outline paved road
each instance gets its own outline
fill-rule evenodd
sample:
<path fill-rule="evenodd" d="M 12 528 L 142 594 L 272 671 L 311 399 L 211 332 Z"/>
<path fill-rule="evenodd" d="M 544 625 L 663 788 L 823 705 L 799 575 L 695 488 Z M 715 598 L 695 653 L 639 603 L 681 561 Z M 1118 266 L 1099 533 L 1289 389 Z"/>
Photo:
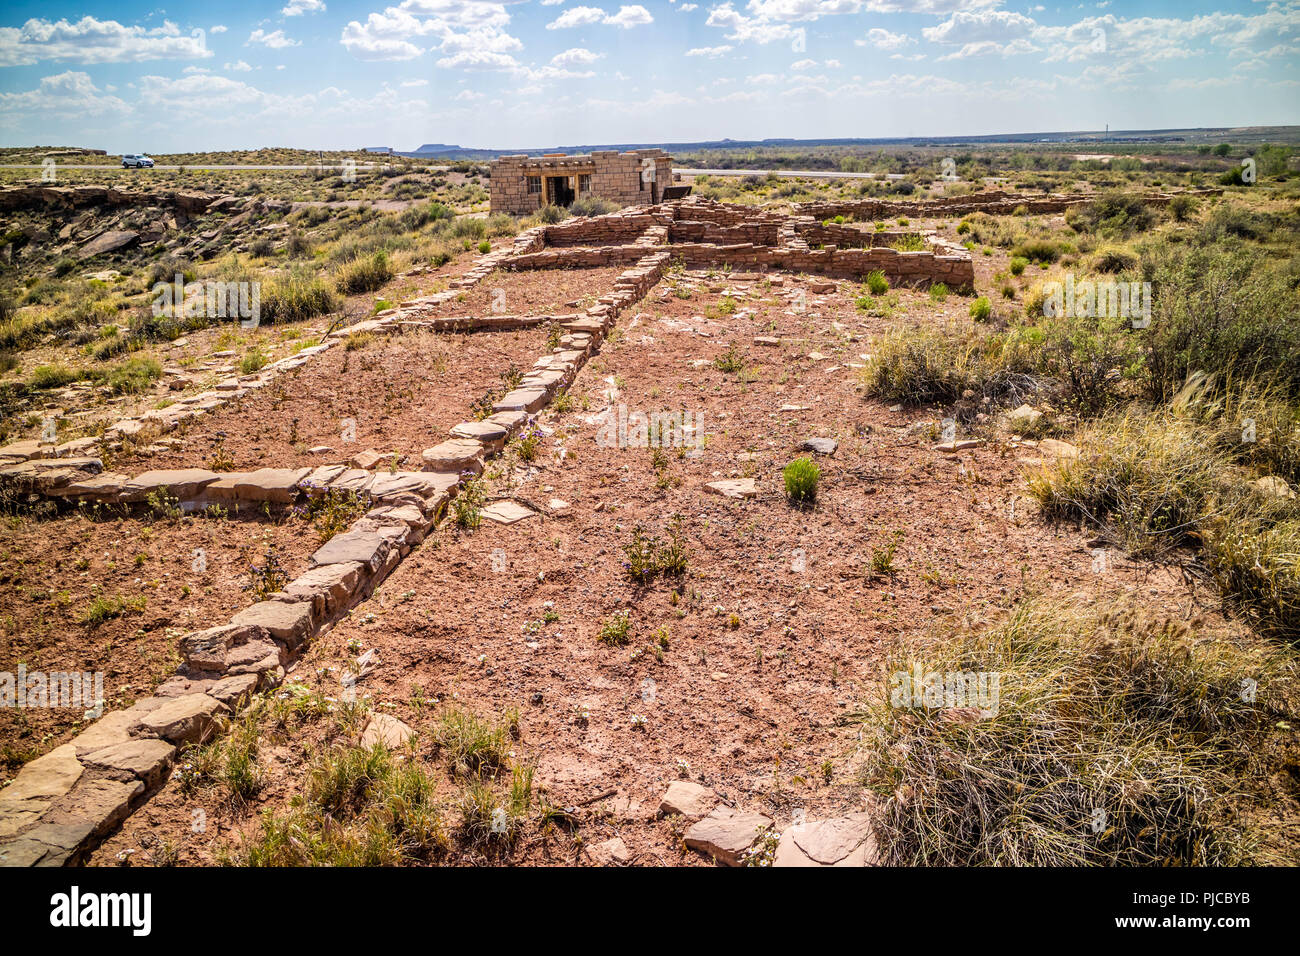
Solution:
<path fill-rule="evenodd" d="M 703 175 L 727 177 L 738 177 L 752 175 L 763 176 L 774 174 L 780 178 L 847 179 L 887 179 L 896 180 L 904 178 L 903 174 L 886 174 L 861 172 L 790 170 L 734 169 L 707 169 L 674 167 L 673 172 L 689 175 Z"/>

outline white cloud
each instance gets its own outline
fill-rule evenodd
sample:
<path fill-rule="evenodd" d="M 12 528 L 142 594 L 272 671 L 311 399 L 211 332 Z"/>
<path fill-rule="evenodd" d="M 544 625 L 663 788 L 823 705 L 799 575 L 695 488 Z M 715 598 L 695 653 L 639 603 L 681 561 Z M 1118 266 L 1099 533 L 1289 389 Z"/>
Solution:
<path fill-rule="evenodd" d="M 228 62 L 223 65 L 224 70 L 232 72 L 249 72 L 253 69 L 248 63 L 242 60 L 238 60 L 232 63 Z"/>
<path fill-rule="evenodd" d="M 522 43 L 504 31 L 512 19 L 505 8 L 525 0 L 404 0 L 398 5 L 370 13 L 364 23 L 353 20 L 344 27 L 339 41 L 355 58 L 369 60 L 406 60 L 420 56 L 427 50 L 436 49 L 448 54 L 445 60 L 454 60 L 462 53 L 485 51 L 498 54 L 522 48 Z M 426 38 L 430 38 L 427 46 L 420 43 Z"/>
<path fill-rule="evenodd" d="M 547 30 L 565 29 L 574 27 L 601 23 L 606 16 L 605 10 L 593 7 L 580 6 L 567 9 L 554 21 L 546 25 Z"/>
<path fill-rule="evenodd" d="M 274 49 L 279 49 L 300 46 L 302 42 L 293 40 L 285 35 L 284 30 L 278 30 L 267 32 L 259 28 L 251 33 L 245 45 L 259 44 Z"/>
<path fill-rule="evenodd" d="M 321 0 L 288 0 L 287 5 L 281 10 L 281 14 L 286 17 L 325 12 L 326 4 Z"/>
<path fill-rule="evenodd" d="M 215 25 L 210 27 L 208 32 L 215 35 L 226 33 L 229 29 L 224 25 Z"/>
<path fill-rule="evenodd" d="M 596 24 L 621 27 L 627 29 L 640 25 L 652 23 L 654 18 L 645 7 L 639 4 L 621 6 L 616 14 L 608 14 L 601 8 L 582 6 L 567 9 L 554 21 L 546 25 L 546 29 L 551 30 L 563 29 Z"/>
<path fill-rule="evenodd" d="M 595 53 L 584 48 L 572 48 L 552 56 L 551 63 L 558 67 L 564 67 L 590 64 L 603 57 L 603 53 Z"/>
<path fill-rule="evenodd" d="M 13 93 L 0 93 L 0 115 L 34 112 L 47 116 L 71 117 L 130 112 L 130 107 L 116 96 L 107 95 L 94 84 L 86 72 L 68 71 L 63 73 L 42 78 L 35 90 Z"/>
<path fill-rule="evenodd" d="M 137 62 L 165 58 L 205 58 L 213 54 L 205 45 L 204 30 L 195 30 L 184 36 L 176 23 L 165 21 L 161 27 L 149 29 L 139 26 L 126 26 L 114 20 L 100 21 L 88 15 L 73 23 L 66 20 L 28 19 L 21 28 L 0 27 L 0 66 L 31 65 L 44 60 L 70 60 L 83 63 Z"/>
<path fill-rule="evenodd" d="M 689 57 L 700 57 L 717 58 L 723 56 L 734 48 L 729 45 L 718 45 L 718 46 L 694 48 L 687 50 L 685 55 Z"/>
<path fill-rule="evenodd" d="M 871 46 L 881 50 L 896 50 L 916 42 L 914 38 L 902 33 L 894 33 L 882 28 L 871 28 L 865 38 L 855 39 L 855 44 L 859 46 Z"/>
<path fill-rule="evenodd" d="M 428 86 L 428 80 L 424 79 L 411 79 L 400 82 L 400 86 L 404 88 L 413 88 Z"/>
<path fill-rule="evenodd" d="M 685 3 L 678 8 L 680 12 L 689 12 L 698 9 L 698 5 L 694 3 Z"/>

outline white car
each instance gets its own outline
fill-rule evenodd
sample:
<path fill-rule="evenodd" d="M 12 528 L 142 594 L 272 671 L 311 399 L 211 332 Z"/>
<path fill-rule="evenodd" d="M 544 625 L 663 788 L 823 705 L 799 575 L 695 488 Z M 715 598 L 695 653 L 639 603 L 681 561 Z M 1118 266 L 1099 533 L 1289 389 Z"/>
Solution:
<path fill-rule="evenodd" d="M 144 154 L 126 154 L 122 156 L 122 168 L 153 168 L 155 164 L 153 159 Z"/>

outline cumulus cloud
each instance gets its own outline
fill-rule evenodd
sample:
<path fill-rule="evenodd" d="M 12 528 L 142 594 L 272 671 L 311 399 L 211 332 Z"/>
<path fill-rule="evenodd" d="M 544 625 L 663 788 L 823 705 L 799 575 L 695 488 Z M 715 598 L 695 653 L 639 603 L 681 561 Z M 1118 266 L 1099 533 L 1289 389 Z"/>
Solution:
<path fill-rule="evenodd" d="M 729 45 L 717 45 L 719 46 L 703 47 L 688 49 L 685 55 L 689 57 L 700 57 L 717 58 L 723 56 L 734 48 Z"/>
<path fill-rule="evenodd" d="M 614 14 L 609 14 L 601 8 L 582 6 L 567 9 L 554 21 L 546 25 L 546 29 L 551 30 L 563 29 L 596 24 L 621 27 L 627 29 L 640 25 L 652 23 L 654 18 L 643 5 L 624 5 Z"/>
<path fill-rule="evenodd" d="M 897 50 L 916 42 L 914 38 L 902 33 L 894 33 L 882 28 L 874 28 L 869 30 L 865 38 L 855 39 L 855 45 L 862 46 L 870 46 L 884 51 Z"/>
<path fill-rule="evenodd" d="M 370 13 L 364 22 L 350 21 L 343 30 L 339 41 L 355 58 L 369 60 L 406 60 L 418 57 L 428 50 L 438 50 L 449 55 L 443 59 L 451 60 L 460 54 L 476 49 L 498 54 L 520 49 L 523 45 L 505 29 L 512 20 L 506 6 L 518 4 L 525 0 L 403 0 L 401 4 Z"/>
<path fill-rule="evenodd" d="M 588 65 L 603 57 L 603 53 L 596 53 L 584 48 L 572 48 L 552 56 L 551 63 L 558 67 L 565 67 L 579 65 Z"/>
<path fill-rule="evenodd" d="M 209 57 L 213 54 L 206 47 L 204 30 L 193 30 L 183 35 L 177 24 L 166 20 L 161 27 L 149 29 L 139 26 L 126 26 L 115 20 L 99 20 L 88 15 L 73 23 L 65 19 L 54 21 L 34 18 L 27 20 L 21 28 L 0 27 L 0 66 L 30 65 L 46 60 L 68 60 L 85 63 L 137 62 L 156 59 Z"/>
<path fill-rule="evenodd" d="M 251 33 L 245 45 L 263 45 L 273 49 L 279 49 L 300 46 L 302 42 L 293 40 L 286 35 L 282 29 L 268 32 L 259 28 Z"/>
<path fill-rule="evenodd" d="M 34 90 L 11 93 L 0 93 L 0 115 L 33 112 L 46 116 L 72 117 L 129 112 L 130 108 L 124 101 L 95 86 L 87 72 L 68 71 L 63 73 L 42 78 Z"/>
<path fill-rule="evenodd" d="M 286 6 L 281 10 L 281 14 L 286 17 L 325 12 L 326 4 L 321 0 L 289 0 Z"/>

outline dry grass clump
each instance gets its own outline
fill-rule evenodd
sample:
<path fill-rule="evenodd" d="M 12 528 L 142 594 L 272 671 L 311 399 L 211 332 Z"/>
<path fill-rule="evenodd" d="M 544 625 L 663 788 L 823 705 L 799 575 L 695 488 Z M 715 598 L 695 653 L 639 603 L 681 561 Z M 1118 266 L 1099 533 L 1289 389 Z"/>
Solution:
<path fill-rule="evenodd" d="M 1236 634 L 1145 615 L 1124 605 L 1100 609 L 1090 602 L 1051 603 L 1037 599 L 1018 606 L 1004 623 L 981 630 L 937 633 L 919 647 L 899 645 L 885 672 L 989 672 L 999 675 L 996 704 L 985 717 L 939 708 L 890 706 L 888 686 L 884 701 L 859 715 L 868 762 L 863 781 L 882 797 L 878 839 L 888 863 L 896 865 L 1214 865 L 1275 862 L 1262 847 L 1263 834 L 1248 822 L 1246 794 L 1264 780 L 1261 753 L 1279 718 L 1295 713 L 1294 656 L 1272 645 L 1246 642 Z"/>
<path fill-rule="evenodd" d="M 1250 441 L 1231 441 L 1224 418 L 1205 423 L 1164 409 L 1151 415 L 1133 411 L 1100 419 L 1080 437 L 1080 457 L 1061 461 L 1029 477 L 1029 489 L 1049 518 L 1085 520 L 1134 555 L 1162 558 L 1181 545 L 1197 548 L 1192 567 L 1217 583 L 1229 607 L 1267 633 L 1291 640 L 1300 637 L 1300 502 L 1277 474 L 1260 475 L 1250 467 L 1278 460 L 1290 461 L 1295 439 L 1294 429 L 1287 437 L 1285 454 L 1257 450 L 1259 433 Z"/>

